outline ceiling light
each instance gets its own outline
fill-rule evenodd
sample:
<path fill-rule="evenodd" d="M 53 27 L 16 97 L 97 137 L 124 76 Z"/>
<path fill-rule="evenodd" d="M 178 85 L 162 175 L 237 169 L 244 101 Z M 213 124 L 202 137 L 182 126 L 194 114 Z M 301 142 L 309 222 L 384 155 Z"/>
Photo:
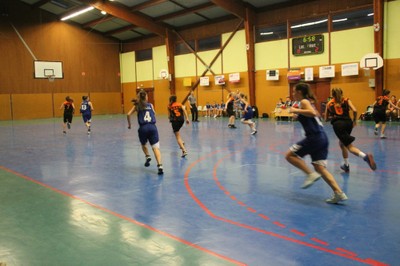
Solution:
<path fill-rule="evenodd" d="M 346 21 L 349 19 L 345 18 L 342 18 L 344 19 L 340 19 L 332 20 L 333 23 Z"/>
<path fill-rule="evenodd" d="M 89 7 L 88 7 L 84 9 L 71 14 L 62 18 L 61 17 L 61 21 L 64 21 L 77 16 L 92 10 L 95 8 L 91 6 Z"/>
<path fill-rule="evenodd" d="M 102 16 L 103 15 L 106 15 L 108 13 L 105 11 L 101 11 Z"/>
<path fill-rule="evenodd" d="M 373 16 L 374 14 L 375 13 L 370 13 L 366 16 Z"/>
<path fill-rule="evenodd" d="M 260 33 L 260 35 L 271 35 L 275 33 L 273 32 L 264 32 Z"/>
<path fill-rule="evenodd" d="M 300 24 L 292 26 L 291 27 L 292 29 L 297 28 L 310 26 L 326 22 L 327 20 L 328 19 L 325 19 L 321 20 L 312 22 L 304 23 L 305 24 Z"/>

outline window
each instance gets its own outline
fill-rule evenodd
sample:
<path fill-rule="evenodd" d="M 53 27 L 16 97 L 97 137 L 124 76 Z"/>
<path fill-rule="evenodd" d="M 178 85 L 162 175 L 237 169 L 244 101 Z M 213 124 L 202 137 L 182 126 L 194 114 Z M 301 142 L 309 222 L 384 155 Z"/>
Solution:
<path fill-rule="evenodd" d="M 175 47 L 175 55 L 179 55 L 192 53 L 192 52 L 187 46 L 185 43 L 181 42 L 182 43 L 177 43 Z M 192 49 L 195 50 L 195 41 L 189 41 L 187 42 Z"/>
<path fill-rule="evenodd" d="M 320 33 L 328 32 L 328 19 L 326 18 L 315 18 L 317 19 L 310 20 L 294 23 L 292 23 L 291 28 L 291 37 L 296 37 Z"/>
<path fill-rule="evenodd" d="M 365 10 L 361 10 L 349 12 L 332 16 L 332 31 L 336 31 L 354 28 L 360 27 L 371 26 L 373 25 L 374 16 L 373 15 L 373 9 L 363 9 Z"/>
<path fill-rule="evenodd" d="M 136 51 L 135 56 L 136 54 L 136 62 L 144 61 L 148 60 L 152 60 L 152 49 L 145 49 L 147 50 L 142 50 Z"/>
<path fill-rule="evenodd" d="M 287 28 L 286 24 L 276 26 L 272 27 L 264 27 L 256 28 L 256 32 L 255 41 L 258 42 L 263 42 L 277 40 L 286 39 L 287 37 Z"/>
<path fill-rule="evenodd" d="M 221 37 L 220 35 L 218 36 L 212 37 L 198 40 L 197 43 L 198 46 L 197 51 L 203 51 L 215 49 L 220 49 L 221 47 Z"/>

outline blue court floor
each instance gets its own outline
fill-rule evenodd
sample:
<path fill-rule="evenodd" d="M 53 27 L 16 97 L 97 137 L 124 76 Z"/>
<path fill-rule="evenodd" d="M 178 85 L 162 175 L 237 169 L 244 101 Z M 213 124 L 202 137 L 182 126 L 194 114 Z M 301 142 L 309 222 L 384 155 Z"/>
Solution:
<path fill-rule="evenodd" d="M 400 265 L 400 158 L 400 126 L 398 122 L 388 123 L 386 134 L 388 138 L 383 140 L 373 135 L 373 122 L 362 122 L 354 129 L 355 145 L 366 153 L 374 153 L 378 169 L 372 172 L 362 159 L 350 154 L 350 173 L 343 173 L 339 167 L 342 161 L 338 142 L 329 123 L 324 125 L 330 140 L 328 168 L 350 199 L 343 204 L 330 206 L 324 200 L 332 195 L 329 187 L 322 179 L 306 190 L 300 188 L 304 178 L 303 173 L 285 161 L 284 155 L 290 146 L 304 136 L 299 122 L 257 119 L 258 134 L 252 136 L 248 127 L 236 121 L 237 129 L 228 129 L 227 118 L 201 118 L 201 122 L 185 125 L 180 131 L 190 155 L 183 159 L 166 116 L 158 116 L 158 125 L 165 174 L 159 177 L 153 153 L 150 167 L 144 167 L 144 157 L 138 140 L 136 116 L 132 117 L 134 128 L 127 129 L 126 115 L 93 116 L 92 133 L 89 137 L 80 116 L 75 117 L 71 128 L 64 137 L 60 119 L 0 122 L 0 225 L 0 264 L 15 265 L 264 265 Z"/>

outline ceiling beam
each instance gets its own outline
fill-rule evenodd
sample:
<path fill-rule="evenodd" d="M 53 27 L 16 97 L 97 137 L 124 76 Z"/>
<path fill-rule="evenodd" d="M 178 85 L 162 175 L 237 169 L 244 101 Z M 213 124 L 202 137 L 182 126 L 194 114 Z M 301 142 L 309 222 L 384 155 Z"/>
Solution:
<path fill-rule="evenodd" d="M 236 1 L 230 0 L 211 0 L 211 2 L 220 7 L 233 14 L 239 18 L 243 19 L 247 18 L 246 17 L 245 7 L 241 4 Z"/>
<path fill-rule="evenodd" d="M 160 36 L 165 37 L 167 28 L 152 21 L 152 20 L 145 17 L 137 14 L 131 13 L 128 9 L 118 5 L 104 1 L 98 0 L 84 0 L 89 4 L 95 8 L 99 10 L 104 11 L 113 16 L 126 21 L 139 27 L 144 28 Z"/>
<path fill-rule="evenodd" d="M 52 0 L 42 0 L 36 3 L 32 4 L 32 8 L 39 8 L 44 5 L 51 1 Z"/>

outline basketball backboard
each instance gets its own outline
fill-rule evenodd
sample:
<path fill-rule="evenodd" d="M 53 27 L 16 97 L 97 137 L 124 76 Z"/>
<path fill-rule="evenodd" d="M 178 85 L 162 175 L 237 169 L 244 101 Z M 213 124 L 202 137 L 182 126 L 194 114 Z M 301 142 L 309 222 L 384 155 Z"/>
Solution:
<path fill-rule="evenodd" d="M 63 75 L 62 62 L 56 61 L 45 61 L 35 60 L 34 63 L 34 78 L 39 79 L 46 79 L 50 76 L 54 76 L 55 79 L 63 79 Z"/>

